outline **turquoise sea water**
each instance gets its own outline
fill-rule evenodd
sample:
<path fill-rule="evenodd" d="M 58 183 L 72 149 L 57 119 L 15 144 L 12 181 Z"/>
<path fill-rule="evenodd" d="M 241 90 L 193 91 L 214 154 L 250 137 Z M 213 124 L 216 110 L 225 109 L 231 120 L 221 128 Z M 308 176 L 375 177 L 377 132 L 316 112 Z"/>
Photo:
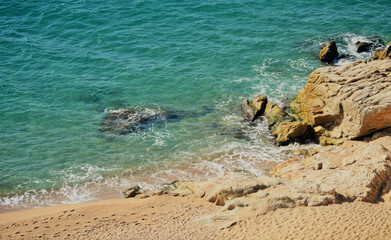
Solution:
<path fill-rule="evenodd" d="M 257 1 L 253 0 L 219 1 L 190 0 L 186 1 L 110 1 L 1 1 L 0 6 L 0 202 L 2 210 L 91 200 L 107 197 L 117 197 L 126 186 L 138 184 L 145 188 L 150 188 L 177 178 L 183 180 L 205 178 L 222 175 L 237 169 L 245 169 L 257 175 L 262 174 L 260 161 L 278 161 L 283 159 L 280 149 L 267 142 L 270 137 L 264 122 L 252 125 L 242 121 L 238 108 L 243 99 L 266 93 L 276 103 L 293 96 L 303 87 L 310 72 L 322 65 L 316 58 L 320 45 L 335 39 L 341 52 L 354 55 L 358 59 L 367 58 L 371 53 L 358 54 L 354 52 L 354 42 L 380 37 L 386 42 L 391 41 L 391 0 L 381 1 Z M 152 122 L 143 130 L 122 134 L 100 131 L 104 115 L 118 109 L 128 109 L 151 114 L 175 113 L 175 122 L 164 118 Z"/>

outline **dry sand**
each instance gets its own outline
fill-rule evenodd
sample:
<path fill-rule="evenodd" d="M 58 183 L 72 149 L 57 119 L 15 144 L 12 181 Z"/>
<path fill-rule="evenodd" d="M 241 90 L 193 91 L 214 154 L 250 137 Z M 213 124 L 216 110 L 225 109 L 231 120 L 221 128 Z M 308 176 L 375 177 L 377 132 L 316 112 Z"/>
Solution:
<path fill-rule="evenodd" d="M 219 230 L 212 228 L 197 220 L 201 217 L 218 211 L 221 207 L 211 204 L 202 199 L 175 197 L 165 195 L 142 199 L 117 199 L 70 205 L 64 205 L 0 214 L 0 239 L 354 239 L 391 239 L 391 203 L 382 203 L 374 204 L 358 202 L 318 207 L 300 207 L 292 209 L 279 209 L 263 215 L 253 215 L 227 229 Z"/>

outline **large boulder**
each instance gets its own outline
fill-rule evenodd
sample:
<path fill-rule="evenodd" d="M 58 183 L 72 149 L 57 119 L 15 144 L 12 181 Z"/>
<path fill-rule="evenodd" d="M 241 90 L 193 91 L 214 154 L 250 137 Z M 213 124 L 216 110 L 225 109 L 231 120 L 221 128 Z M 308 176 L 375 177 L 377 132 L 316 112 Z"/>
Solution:
<path fill-rule="evenodd" d="M 283 121 L 284 121 L 287 115 L 282 108 L 281 108 L 276 104 L 269 102 L 268 102 L 265 109 L 264 114 L 264 115 L 268 121 L 268 124 L 270 128 L 274 131 L 275 127 L 276 127 Z"/>
<path fill-rule="evenodd" d="M 303 136 L 308 132 L 308 126 L 306 123 L 299 121 L 292 121 L 286 120 L 282 122 L 281 122 L 276 129 L 272 134 L 272 135 L 277 138 L 275 139 L 276 141 L 279 145 L 283 145 L 288 143 L 294 140 L 297 140 Z"/>
<path fill-rule="evenodd" d="M 266 95 L 260 95 L 251 100 L 245 99 L 242 103 L 241 108 L 243 115 L 243 116 L 246 120 L 253 121 L 264 113 L 266 106 L 268 102 Z"/>
<path fill-rule="evenodd" d="M 333 142 L 333 138 L 339 140 L 355 139 L 384 128 L 391 127 L 391 59 L 387 59 L 382 61 L 373 61 L 368 63 L 363 60 L 340 66 L 333 66 L 320 68 L 311 73 L 304 89 L 300 90 L 296 100 L 292 102 L 291 107 L 296 114 L 306 123 L 315 128 L 315 131 L 319 138 L 323 138 L 325 142 Z"/>
<path fill-rule="evenodd" d="M 374 54 L 374 55 L 371 59 L 370 57 L 370 61 L 374 60 L 378 60 L 391 59 L 391 42 L 389 42 L 385 47 L 375 51 Z"/>
<path fill-rule="evenodd" d="M 322 46 L 319 55 L 319 59 L 323 62 L 329 63 L 334 61 L 334 60 L 338 58 L 339 53 L 338 52 L 336 43 L 333 41 L 329 42 L 331 43 Z"/>

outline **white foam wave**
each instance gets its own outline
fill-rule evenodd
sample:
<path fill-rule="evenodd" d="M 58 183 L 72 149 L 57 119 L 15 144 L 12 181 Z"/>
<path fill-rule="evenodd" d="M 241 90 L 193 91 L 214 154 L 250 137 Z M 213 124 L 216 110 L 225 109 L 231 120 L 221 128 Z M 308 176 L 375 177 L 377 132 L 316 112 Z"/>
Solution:
<path fill-rule="evenodd" d="M 232 80 L 232 82 L 237 83 L 247 82 L 251 82 L 259 80 L 259 76 L 255 76 L 253 77 L 242 77 Z"/>
<path fill-rule="evenodd" d="M 89 164 L 76 164 L 62 170 L 51 171 L 50 174 L 57 176 L 63 184 L 59 187 L 48 189 L 31 190 L 23 193 L 8 195 L 0 197 L 0 209 L 10 209 L 39 207 L 58 204 L 65 204 L 83 202 L 115 197 L 121 197 L 121 192 L 130 186 L 137 185 L 146 190 L 156 190 L 163 184 L 176 180 L 185 181 L 207 179 L 232 174 L 239 170 L 244 170 L 249 173 L 258 176 L 262 175 L 271 162 L 277 162 L 285 160 L 288 156 L 282 152 L 288 149 L 296 149 L 300 145 L 291 145 L 283 147 L 277 147 L 269 143 L 271 136 L 266 121 L 258 120 L 253 124 L 242 121 L 242 118 L 228 109 L 237 100 L 232 97 L 225 101 L 215 102 L 216 108 L 222 110 L 221 122 L 218 130 L 226 135 L 213 134 L 206 139 L 195 139 L 191 142 L 197 147 L 173 153 L 170 158 L 161 162 L 151 161 L 145 158 L 145 164 L 125 171 L 120 174 L 110 176 L 110 173 L 121 172 L 119 168 L 104 168 Z M 150 131 L 141 132 L 136 136 L 142 141 L 154 139 L 152 145 L 163 145 L 167 139 L 173 137 L 167 129 L 157 131 L 152 125 Z M 39 184 L 43 180 L 37 179 L 32 179 Z M 236 134 L 246 137 L 236 139 Z M 206 146 L 200 150 L 199 146 Z M 200 152 L 193 151 L 197 148 Z"/>
<path fill-rule="evenodd" d="M 264 77 L 268 77 L 277 75 L 277 73 L 272 71 L 268 71 L 266 70 L 272 66 L 272 65 L 277 63 L 281 61 L 277 59 L 267 58 L 268 59 L 264 59 L 260 65 L 253 65 L 253 69 L 257 72 L 262 76 Z"/>
<path fill-rule="evenodd" d="M 339 60 L 335 65 L 341 65 L 358 60 L 368 59 L 372 56 L 374 51 L 382 47 L 383 47 L 381 39 L 379 37 L 372 35 L 363 35 L 352 33 L 345 33 L 337 36 L 335 40 L 337 43 L 338 50 L 340 54 L 348 56 Z M 373 47 L 368 51 L 361 52 L 357 52 L 357 48 L 356 43 L 358 42 L 364 42 L 368 43 L 373 44 Z M 328 43 L 329 42 L 321 42 L 320 45 Z"/>

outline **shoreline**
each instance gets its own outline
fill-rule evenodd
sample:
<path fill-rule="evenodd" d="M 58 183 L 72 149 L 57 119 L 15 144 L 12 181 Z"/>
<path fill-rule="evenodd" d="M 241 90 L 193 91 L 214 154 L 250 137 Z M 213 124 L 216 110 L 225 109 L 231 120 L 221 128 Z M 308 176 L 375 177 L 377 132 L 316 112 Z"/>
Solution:
<path fill-rule="evenodd" d="M 251 239 L 389 239 L 391 235 L 391 203 L 369 203 L 359 202 L 336 204 L 314 207 L 300 207 L 274 210 L 264 214 L 260 214 L 256 211 L 229 228 L 219 229 L 208 226 L 201 220 L 206 216 L 222 208 L 199 198 L 191 198 L 162 195 L 143 199 L 114 199 L 92 202 L 48 207 L 27 210 L 4 214 L 0 214 L 0 239 L 111 239 L 226 239 L 230 238 Z"/>
<path fill-rule="evenodd" d="M 253 156 L 248 157 L 237 154 L 229 154 L 223 153 L 210 159 L 203 159 L 199 161 L 186 164 L 182 163 L 172 169 L 164 168 L 157 171 L 152 170 L 148 170 L 144 172 L 139 171 L 134 175 L 129 175 L 117 176 L 97 182 L 91 182 L 83 183 L 75 187 L 71 186 L 72 193 L 78 195 L 76 199 L 67 199 L 57 188 L 55 191 L 47 190 L 48 194 L 38 198 L 42 195 L 35 195 L 35 202 L 40 201 L 40 206 L 19 206 L 8 208 L 0 207 L 0 214 L 16 211 L 20 211 L 51 206 L 98 201 L 122 197 L 125 190 L 132 185 L 138 185 L 144 190 L 153 191 L 157 191 L 169 183 L 176 181 L 193 181 L 206 180 L 215 177 L 220 177 L 238 172 L 249 172 L 257 176 L 268 175 L 267 171 L 279 163 L 288 159 L 293 156 L 290 152 L 303 148 L 312 148 L 319 145 L 303 145 L 293 146 L 275 147 L 278 152 L 274 153 L 280 155 L 276 161 L 272 161 L 264 160 L 260 157 L 257 158 Z M 242 167 L 238 160 L 245 161 L 250 167 Z M 87 200 L 78 198 L 87 195 Z M 224 172 L 218 172 L 220 168 Z"/>
<path fill-rule="evenodd" d="M 212 159 L 211 162 L 220 161 L 224 169 L 221 174 L 211 178 L 207 162 L 204 168 L 190 164 L 183 169 L 179 168 L 168 176 L 175 177 L 173 182 L 161 185 L 161 190 L 152 191 L 133 185 L 125 193 L 129 199 L 112 199 L 31 209 L 0 214 L 0 239 L 44 239 L 51 238 L 72 239 L 76 238 L 89 239 L 122 239 L 130 237 L 137 239 L 199 239 L 232 238 L 255 239 L 260 237 L 270 239 L 292 238 L 319 239 L 376 239 L 391 239 L 391 130 L 390 120 L 391 107 L 388 101 L 391 97 L 389 83 L 391 59 L 367 61 L 360 60 L 345 66 L 319 68 L 310 75 L 307 84 L 290 105 L 290 112 L 285 111 L 262 95 L 250 101 L 246 99 L 241 106 L 251 122 L 263 114 L 277 143 L 283 145 L 311 134 L 322 145 L 335 145 L 318 149 L 313 149 L 275 165 L 259 156 L 247 159 L 257 166 L 262 174 L 254 174 L 246 169 L 238 169 L 234 163 L 240 161 L 233 156 Z M 185 175 L 191 173 L 205 180 L 180 179 L 178 173 Z M 153 177 L 160 178 L 168 173 L 159 172 Z M 265 174 L 268 164 L 272 164 L 270 174 Z M 390 42 L 384 50 L 388 54 L 391 47 Z M 354 120 L 364 118 L 364 122 Z M 149 177 L 138 176 L 145 179 Z"/>

